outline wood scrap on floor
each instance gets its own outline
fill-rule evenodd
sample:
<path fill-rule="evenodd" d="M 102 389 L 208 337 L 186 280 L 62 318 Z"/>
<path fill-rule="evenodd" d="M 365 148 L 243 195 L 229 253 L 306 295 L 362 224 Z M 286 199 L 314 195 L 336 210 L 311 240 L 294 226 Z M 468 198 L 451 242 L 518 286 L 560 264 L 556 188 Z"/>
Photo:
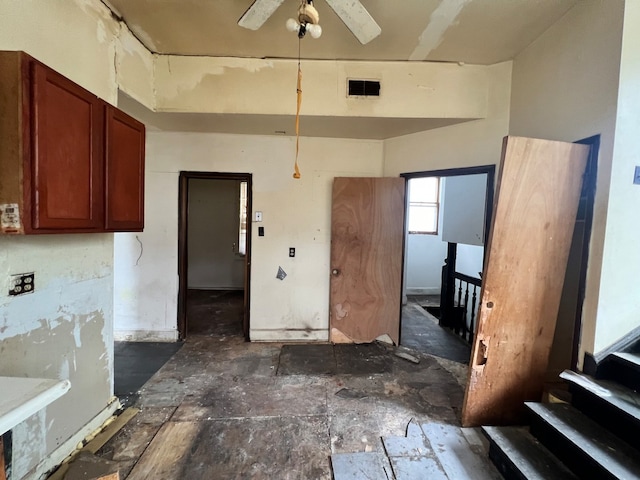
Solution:
<path fill-rule="evenodd" d="M 88 452 L 82 452 L 70 462 L 68 470 L 64 476 L 64 480 L 120 480 L 120 477 L 117 463 L 96 456 Z"/>
<path fill-rule="evenodd" d="M 77 451 L 72 453 L 68 459 L 47 479 L 50 480 L 67 480 L 66 474 L 70 471 L 71 465 L 78 456 L 83 456 L 87 454 L 95 454 L 103 446 L 135 416 L 140 410 L 136 408 L 127 408 L 116 417 L 108 420 L 95 435 L 91 435 L 86 439 L 86 443 Z M 118 480 L 119 477 L 107 477 L 103 480 Z"/>

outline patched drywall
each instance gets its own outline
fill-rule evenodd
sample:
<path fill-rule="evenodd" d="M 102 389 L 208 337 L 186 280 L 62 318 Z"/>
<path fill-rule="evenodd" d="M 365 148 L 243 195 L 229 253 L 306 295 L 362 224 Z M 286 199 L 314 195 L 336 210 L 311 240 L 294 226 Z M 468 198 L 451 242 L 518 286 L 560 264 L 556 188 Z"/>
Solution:
<path fill-rule="evenodd" d="M 487 73 L 490 67 L 468 65 L 464 66 L 434 63 L 302 61 L 303 114 L 323 116 L 472 119 L 483 118 L 487 115 L 487 92 L 490 80 Z M 158 58 L 156 65 L 157 110 L 163 112 L 187 112 L 285 115 L 295 113 L 296 101 L 297 61 L 292 60 L 189 57 L 163 56 Z M 347 79 L 374 79 L 382 82 L 380 98 L 348 98 L 347 93 Z"/>
<path fill-rule="evenodd" d="M 300 165 L 302 177 L 299 181 L 292 178 L 296 139 L 285 137 L 211 134 L 166 133 L 150 132 L 147 143 L 145 232 L 137 234 L 119 234 L 123 252 L 116 258 L 115 335 L 153 334 L 156 339 L 166 339 L 176 332 L 177 310 L 177 273 L 178 179 L 180 170 L 253 173 L 253 211 L 263 211 L 263 222 L 253 224 L 250 304 L 251 312 L 251 339 L 256 340 L 328 340 L 330 217 L 332 179 L 336 176 L 380 176 L 382 172 L 382 142 L 369 140 L 324 139 L 302 137 L 300 141 Z M 279 266 L 288 274 L 284 280 L 276 279 Z M 296 247 L 296 258 L 288 257 L 288 247 Z M 258 226 L 264 227 L 265 235 L 258 237 Z M 141 251 L 137 236 L 144 248 L 142 256 L 138 258 Z"/>
<path fill-rule="evenodd" d="M 146 107 L 153 110 L 156 106 L 155 93 L 155 64 L 157 56 L 148 51 L 130 31 L 125 24 L 120 24 L 116 46 L 116 72 L 118 88 Z"/>
<path fill-rule="evenodd" d="M 71 381 L 71 390 L 36 416 L 19 425 L 14 431 L 14 471 L 17 478 L 21 478 L 61 444 L 84 426 L 108 404 L 112 394 L 113 368 L 112 297 L 112 234 L 74 235 L 0 238 L 0 292 L 7 292 L 9 274 L 35 271 L 35 293 L 14 297 L 0 295 L 0 375 L 67 379 Z"/>
<path fill-rule="evenodd" d="M 384 146 L 384 176 L 393 176 L 403 173 L 426 171 L 440 169 L 495 164 L 499 163 L 502 146 L 502 138 L 508 133 L 511 77 L 511 62 L 506 62 L 486 68 L 488 87 L 487 92 L 487 111 L 486 118 L 471 122 L 403 136 L 386 140 Z"/>
<path fill-rule="evenodd" d="M 623 213 L 628 200 L 629 186 L 632 180 L 631 159 L 621 160 L 619 171 L 614 150 L 624 4 L 623 0 L 596 0 L 577 4 L 559 21 L 514 59 L 511 111 L 510 134 L 555 140 L 574 141 L 597 134 L 601 134 L 597 186 L 583 317 L 580 362 L 584 352 L 594 352 L 607 345 L 607 340 L 627 332 L 611 327 L 619 321 L 606 310 L 612 308 L 627 312 L 631 305 L 625 285 L 634 284 L 634 263 L 628 261 L 626 244 L 635 230 L 634 223 L 620 224 L 610 230 L 608 216 L 612 211 L 611 198 L 626 199 L 618 207 L 620 220 L 631 214 Z M 609 191 L 612 179 L 612 163 L 620 173 L 620 185 L 626 193 Z M 618 249 L 621 260 L 603 271 L 603 265 L 610 262 L 605 257 L 605 236 L 609 243 L 606 248 L 609 256 Z M 603 295 L 602 289 L 609 281 L 619 292 Z M 603 336 L 603 341 L 596 338 L 596 325 Z M 617 307 L 607 306 L 602 302 L 616 303 Z M 600 328 L 610 331 L 605 335 Z"/>

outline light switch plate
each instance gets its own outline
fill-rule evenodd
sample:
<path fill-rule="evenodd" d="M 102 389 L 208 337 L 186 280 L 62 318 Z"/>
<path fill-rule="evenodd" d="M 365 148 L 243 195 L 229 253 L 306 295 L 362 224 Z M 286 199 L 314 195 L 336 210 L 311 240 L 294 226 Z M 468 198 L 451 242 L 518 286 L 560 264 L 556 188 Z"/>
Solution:
<path fill-rule="evenodd" d="M 257 222 L 261 222 L 263 217 L 262 216 L 262 212 L 260 211 L 256 211 L 255 214 L 255 221 Z"/>
<path fill-rule="evenodd" d="M 633 183 L 639 185 L 640 185 L 640 166 L 636 166 L 635 168 L 634 177 Z"/>

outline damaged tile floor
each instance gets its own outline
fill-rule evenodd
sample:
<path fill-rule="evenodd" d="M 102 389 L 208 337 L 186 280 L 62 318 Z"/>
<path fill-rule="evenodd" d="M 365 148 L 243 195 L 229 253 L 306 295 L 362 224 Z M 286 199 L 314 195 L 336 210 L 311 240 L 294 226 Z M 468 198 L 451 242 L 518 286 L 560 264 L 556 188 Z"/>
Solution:
<path fill-rule="evenodd" d="M 342 478 L 422 479 L 415 469 L 426 463 L 429 470 L 442 474 L 432 478 L 497 478 L 487 465 L 486 452 L 477 431 L 458 429 L 466 366 L 422 353 L 416 354 L 421 363 L 415 364 L 395 356 L 392 348 L 378 344 L 357 346 L 295 345 L 244 342 L 231 314 L 227 319 L 218 319 L 218 326 L 203 333 L 190 335 L 184 345 L 141 389 L 134 405 L 141 411 L 97 453 L 100 457 L 118 462 L 121 479 L 192 479 L 333 479 L 331 456 Z M 454 476 L 445 476 L 447 460 L 434 454 L 446 452 L 456 455 L 456 450 L 467 459 Z M 389 450 L 407 442 L 407 438 L 419 439 L 422 450 L 409 446 L 404 455 L 394 457 Z M 363 470 L 351 476 L 349 468 L 368 468 L 378 461 L 383 477 L 366 476 Z M 358 457 L 337 454 L 369 453 L 374 456 Z M 479 474 L 479 463 L 489 473 Z"/>

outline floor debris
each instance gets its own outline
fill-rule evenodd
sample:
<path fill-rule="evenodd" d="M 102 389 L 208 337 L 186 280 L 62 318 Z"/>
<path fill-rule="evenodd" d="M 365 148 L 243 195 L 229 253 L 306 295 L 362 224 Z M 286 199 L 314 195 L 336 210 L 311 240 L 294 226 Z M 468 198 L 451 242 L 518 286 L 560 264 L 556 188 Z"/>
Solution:
<path fill-rule="evenodd" d="M 366 393 L 359 391 L 346 388 L 341 388 L 343 389 L 338 390 L 335 395 L 341 397 L 341 398 L 354 399 L 362 399 L 367 397 L 368 395 Z"/>
<path fill-rule="evenodd" d="M 419 364 L 421 360 L 417 357 L 403 351 L 397 351 L 393 354 L 398 357 L 406 360 L 410 362 L 415 364 Z"/>

